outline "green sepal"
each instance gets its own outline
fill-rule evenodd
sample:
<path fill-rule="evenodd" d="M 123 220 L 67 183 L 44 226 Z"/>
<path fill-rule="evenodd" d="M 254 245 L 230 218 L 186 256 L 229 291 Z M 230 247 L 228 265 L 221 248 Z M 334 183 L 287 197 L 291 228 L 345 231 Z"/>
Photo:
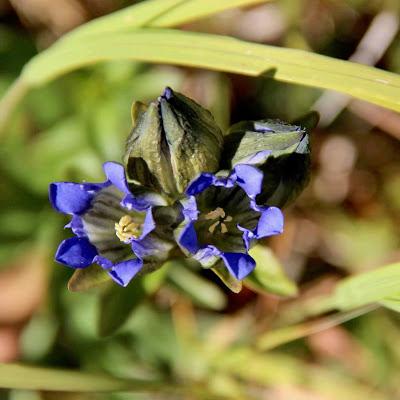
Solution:
<path fill-rule="evenodd" d="M 112 280 L 105 270 L 96 264 L 90 266 L 82 269 L 76 269 L 71 277 L 68 282 L 68 290 L 75 292 L 81 291 L 85 291 L 103 284 Z"/>
<path fill-rule="evenodd" d="M 214 265 L 211 269 L 225 285 L 228 288 L 233 292 L 235 293 L 239 293 L 242 289 L 242 281 L 238 280 L 229 273 L 229 272 L 222 261 L 219 261 L 218 263 Z"/>

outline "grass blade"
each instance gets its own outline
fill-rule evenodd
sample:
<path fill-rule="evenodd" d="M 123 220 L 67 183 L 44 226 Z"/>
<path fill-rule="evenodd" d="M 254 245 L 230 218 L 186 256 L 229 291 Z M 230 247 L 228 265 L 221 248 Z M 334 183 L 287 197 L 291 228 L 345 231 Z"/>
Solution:
<path fill-rule="evenodd" d="M 107 375 L 93 374 L 75 371 L 41 368 L 12 364 L 0 364 L 0 388 L 55 391 L 72 392 L 108 392 L 121 391 L 154 392 L 165 392 L 167 388 L 157 383 L 135 380 L 130 380 L 115 378 Z"/>
<path fill-rule="evenodd" d="M 259 338 L 257 345 L 262 351 L 270 350 L 281 345 L 291 342 L 336 326 L 351 320 L 372 311 L 380 306 L 372 304 L 347 312 L 340 312 L 314 321 L 303 323 L 274 330 L 266 333 Z"/>
<path fill-rule="evenodd" d="M 400 77 L 395 74 L 374 68 L 299 50 L 256 44 L 222 36 L 199 33 L 160 29 L 141 29 L 136 31 L 124 33 L 111 33 L 107 35 L 93 35 L 80 42 L 75 42 L 73 46 L 57 46 L 42 53 L 33 59 L 24 68 L 22 77 L 30 86 L 37 86 L 75 69 L 103 61 L 118 60 L 131 60 L 155 63 L 171 64 L 237 73 L 245 75 L 257 76 L 267 72 L 277 80 L 339 91 L 400 112 L 400 99 L 398 95 L 400 87 Z"/>

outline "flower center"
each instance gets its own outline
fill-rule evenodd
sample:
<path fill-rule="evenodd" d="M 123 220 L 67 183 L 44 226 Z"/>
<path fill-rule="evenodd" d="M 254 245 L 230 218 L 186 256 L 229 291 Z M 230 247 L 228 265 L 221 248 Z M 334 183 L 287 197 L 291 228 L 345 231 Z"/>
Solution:
<path fill-rule="evenodd" d="M 233 216 L 226 216 L 225 210 L 221 207 L 217 207 L 216 209 L 207 213 L 204 217 L 206 220 L 210 220 L 215 221 L 209 226 L 208 231 L 213 234 L 218 227 L 220 231 L 223 234 L 228 232 L 228 228 L 226 224 L 226 222 L 231 222 L 233 218 L 231 217 Z"/>
<path fill-rule="evenodd" d="M 119 221 L 118 223 L 115 223 L 115 229 L 116 235 L 119 239 L 121 241 L 126 243 L 130 241 L 130 239 L 135 238 L 135 239 L 139 237 L 142 229 L 142 225 L 134 221 L 130 215 L 124 215 Z"/>

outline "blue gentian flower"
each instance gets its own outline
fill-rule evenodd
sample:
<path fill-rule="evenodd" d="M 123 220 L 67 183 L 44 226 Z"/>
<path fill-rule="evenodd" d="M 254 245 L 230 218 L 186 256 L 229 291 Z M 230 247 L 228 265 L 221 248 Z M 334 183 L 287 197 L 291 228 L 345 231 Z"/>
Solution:
<path fill-rule="evenodd" d="M 59 212 L 72 215 L 72 220 L 66 227 L 70 228 L 76 236 L 66 239 L 60 244 L 55 257 L 56 261 L 74 268 L 84 268 L 94 263 L 98 264 L 108 272 L 112 279 L 122 286 L 126 286 L 135 275 L 143 269 L 155 269 L 168 258 L 169 252 L 174 246 L 172 234 L 176 213 L 172 207 L 164 207 L 162 197 L 155 194 L 143 192 L 140 196 L 131 194 L 126 180 L 123 166 L 113 162 L 106 162 L 103 167 L 107 180 L 103 183 L 83 183 L 61 182 L 52 183 L 49 188 L 49 195 L 52 206 Z"/>
<path fill-rule="evenodd" d="M 228 176 L 219 176 L 209 173 L 202 173 L 190 183 L 186 190 L 187 197 L 181 201 L 183 209 L 184 220 L 175 232 L 177 241 L 183 251 L 197 260 L 206 268 L 211 267 L 221 259 L 232 276 L 240 280 L 246 277 L 255 268 L 255 261 L 248 253 L 251 246 L 256 240 L 269 236 L 279 234 L 283 231 L 283 216 L 278 207 L 257 206 L 255 199 L 262 189 L 263 173 L 254 166 L 238 163 Z"/>

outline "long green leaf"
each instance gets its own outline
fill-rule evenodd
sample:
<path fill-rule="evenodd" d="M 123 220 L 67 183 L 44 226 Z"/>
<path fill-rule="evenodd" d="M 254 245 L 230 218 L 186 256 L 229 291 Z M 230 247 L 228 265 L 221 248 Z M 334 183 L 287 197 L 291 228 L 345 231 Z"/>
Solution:
<path fill-rule="evenodd" d="M 400 296 L 398 296 L 394 298 L 388 298 L 381 301 L 379 303 L 383 306 L 392 310 L 400 313 Z"/>
<path fill-rule="evenodd" d="M 159 392 L 164 393 L 167 388 L 157 383 L 135 380 L 130 380 L 120 379 L 105 375 L 91 374 L 77 371 L 50 369 L 11 364 L 0 364 L 0 388 L 9 388 L 35 390 L 74 392 L 108 392 L 123 391 L 152 392 Z"/>
<path fill-rule="evenodd" d="M 236 73 L 253 76 L 257 76 L 268 71 L 277 80 L 340 91 L 385 107 L 400 111 L 400 77 L 395 74 L 370 67 L 299 50 L 282 48 L 251 43 L 228 37 L 199 33 L 160 29 L 142 29 L 131 32 L 88 36 L 85 41 L 75 42 L 73 46 L 57 46 L 42 53 L 30 61 L 23 70 L 22 78 L 29 86 L 37 86 L 75 69 L 107 60 L 134 60 L 155 63 L 174 64 Z"/>
<path fill-rule="evenodd" d="M 163 0 L 148 0 L 113 13 L 93 20 L 65 35 L 57 44 L 63 43 L 68 40 L 81 40 L 84 35 L 126 31 L 145 26 L 152 27 L 171 27 L 190 22 L 196 20 L 233 8 L 258 4 L 262 3 L 266 3 L 271 0 Z"/>
<path fill-rule="evenodd" d="M 337 285 L 334 295 L 334 301 L 337 307 L 342 310 L 348 310 L 371 303 L 383 301 L 397 295 L 400 291 L 400 263 L 395 263 L 346 279 Z"/>
<path fill-rule="evenodd" d="M 230 9 L 234 8 L 254 5 L 268 2 L 271 0 L 194 0 L 187 1 L 172 9 L 167 13 L 161 15 L 149 23 L 148 26 L 155 27 L 170 27 L 193 21 Z"/>
<path fill-rule="evenodd" d="M 190 3 L 190 0 L 148 0 L 125 8 L 108 15 L 95 19 L 77 28 L 63 36 L 55 45 L 58 46 L 68 41 L 77 40 L 82 40 L 86 35 L 97 34 L 106 34 L 114 32 L 120 32 L 137 28 L 148 25 L 155 21 L 162 16 L 169 15 L 174 8 L 185 3 Z"/>

